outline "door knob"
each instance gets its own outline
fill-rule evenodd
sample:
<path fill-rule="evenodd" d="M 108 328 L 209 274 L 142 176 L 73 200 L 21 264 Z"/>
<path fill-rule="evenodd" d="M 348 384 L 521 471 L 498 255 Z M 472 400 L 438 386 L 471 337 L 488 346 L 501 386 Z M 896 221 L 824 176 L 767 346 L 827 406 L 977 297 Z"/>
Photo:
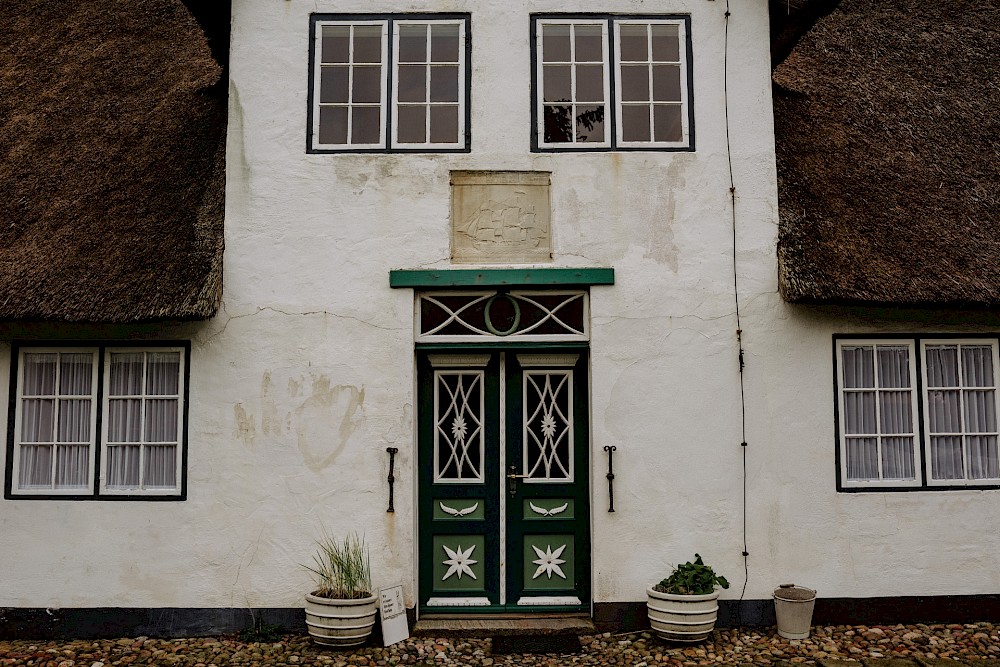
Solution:
<path fill-rule="evenodd" d="M 515 496 L 517 489 L 517 479 L 525 479 L 530 477 L 530 475 L 522 474 L 516 474 L 516 465 L 511 465 L 509 468 L 510 472 L 507 476 L 508 482 L 508 489 L 511 496 Z"/>

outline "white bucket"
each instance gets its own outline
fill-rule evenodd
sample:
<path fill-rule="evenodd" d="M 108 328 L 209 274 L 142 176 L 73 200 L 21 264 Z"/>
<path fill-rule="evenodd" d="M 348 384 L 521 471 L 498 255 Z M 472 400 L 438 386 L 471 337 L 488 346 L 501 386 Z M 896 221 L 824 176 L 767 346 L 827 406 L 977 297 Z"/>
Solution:
<path fill-rule="evenodd" d="M 777 631 L 780 636 L 789 639 L 804 639 L 809 637 L 813 611 L 817 592 L 815 590 L 790 584 L 782 584 L 773 593 L 777 623 Z"/>

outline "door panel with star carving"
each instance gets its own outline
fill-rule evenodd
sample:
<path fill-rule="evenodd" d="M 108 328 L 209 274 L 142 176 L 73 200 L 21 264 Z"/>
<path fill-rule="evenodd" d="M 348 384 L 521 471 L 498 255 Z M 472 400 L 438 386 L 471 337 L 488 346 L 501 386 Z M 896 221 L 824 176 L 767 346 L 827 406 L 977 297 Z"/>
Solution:
<path fill-rule="evenodd" d="M 543 352 L 521 349 L 423 353 L 418 356 L 418 424 L 420 599 L 422 612 L 577 611 L 589 607 L 589 525 L 586 348 L 549 349 Z"/>

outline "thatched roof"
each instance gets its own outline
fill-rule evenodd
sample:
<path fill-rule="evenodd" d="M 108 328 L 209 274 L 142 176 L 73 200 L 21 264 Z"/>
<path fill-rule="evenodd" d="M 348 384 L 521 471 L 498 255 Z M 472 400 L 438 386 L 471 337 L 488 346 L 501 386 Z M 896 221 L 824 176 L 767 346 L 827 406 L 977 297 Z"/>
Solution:
<path fill-rule="evenodd" d="M 786 300 L 794 302 L 972 307 L 1000 307 L 1000 5 L 994 0 L 846 0 L 816 24 L 774 72 L 776 141 L 781 219 L 778 250 L 780 288 Z"/>
<path fill-rule="evenodd" d="M 0 319 L 94 322 L 130 322 L 211 317 L 221 300 L 226 99 L 212 88 L 223 72 L 210 53 L 204 33 L 179 0 L 91 0 L 74 4 L 57 0 L 1 0 L 0 9 L 0 117 L 0 203 Z"/>

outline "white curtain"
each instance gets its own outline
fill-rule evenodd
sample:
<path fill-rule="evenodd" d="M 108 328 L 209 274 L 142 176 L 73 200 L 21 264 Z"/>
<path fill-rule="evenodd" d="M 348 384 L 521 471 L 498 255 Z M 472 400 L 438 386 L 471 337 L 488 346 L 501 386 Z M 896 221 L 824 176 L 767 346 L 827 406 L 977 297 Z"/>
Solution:
<path fill-rule="evenodd" d="M 912 392 L 908 347 L 887 345 L 842 347 L 843 394 L 847 479 L 852 481 L 871 480 L 913 480 L 916 474 L 913 425 Z M 881 458 L 881 476 L 878 470 Z"/>
<path fill-rule="evenodd" d="M 92 444 L 91 414 L 94 388 L 94 353 L 26 353 L 23 358 L 21 421 L 21 440 L 19 470 L 19 488 L 85 488 L 89 482 L 90 448 Z"/>
<path fill-rule="evenodd" d="M 1000 460 L 997 443 L 996 389 L 994 383 L 993 354 L 992 347 L 987 345 L 939 345 L 926 347 L 926 358 L 928 385 L 928 415 L 931 449 L 931 473 L 933 478 L 941 480 L 986 479 L 1000 478 Z"/>
<path fill-rule="evenodd" d="M 131 352 L 127 353 L 112 353 L 109 374 L 107 486 L 117 489 L 154 488 L 175 488 L 177 483 L 178 424 L 180 373 L 180 354 L 175 352 Z"/>

